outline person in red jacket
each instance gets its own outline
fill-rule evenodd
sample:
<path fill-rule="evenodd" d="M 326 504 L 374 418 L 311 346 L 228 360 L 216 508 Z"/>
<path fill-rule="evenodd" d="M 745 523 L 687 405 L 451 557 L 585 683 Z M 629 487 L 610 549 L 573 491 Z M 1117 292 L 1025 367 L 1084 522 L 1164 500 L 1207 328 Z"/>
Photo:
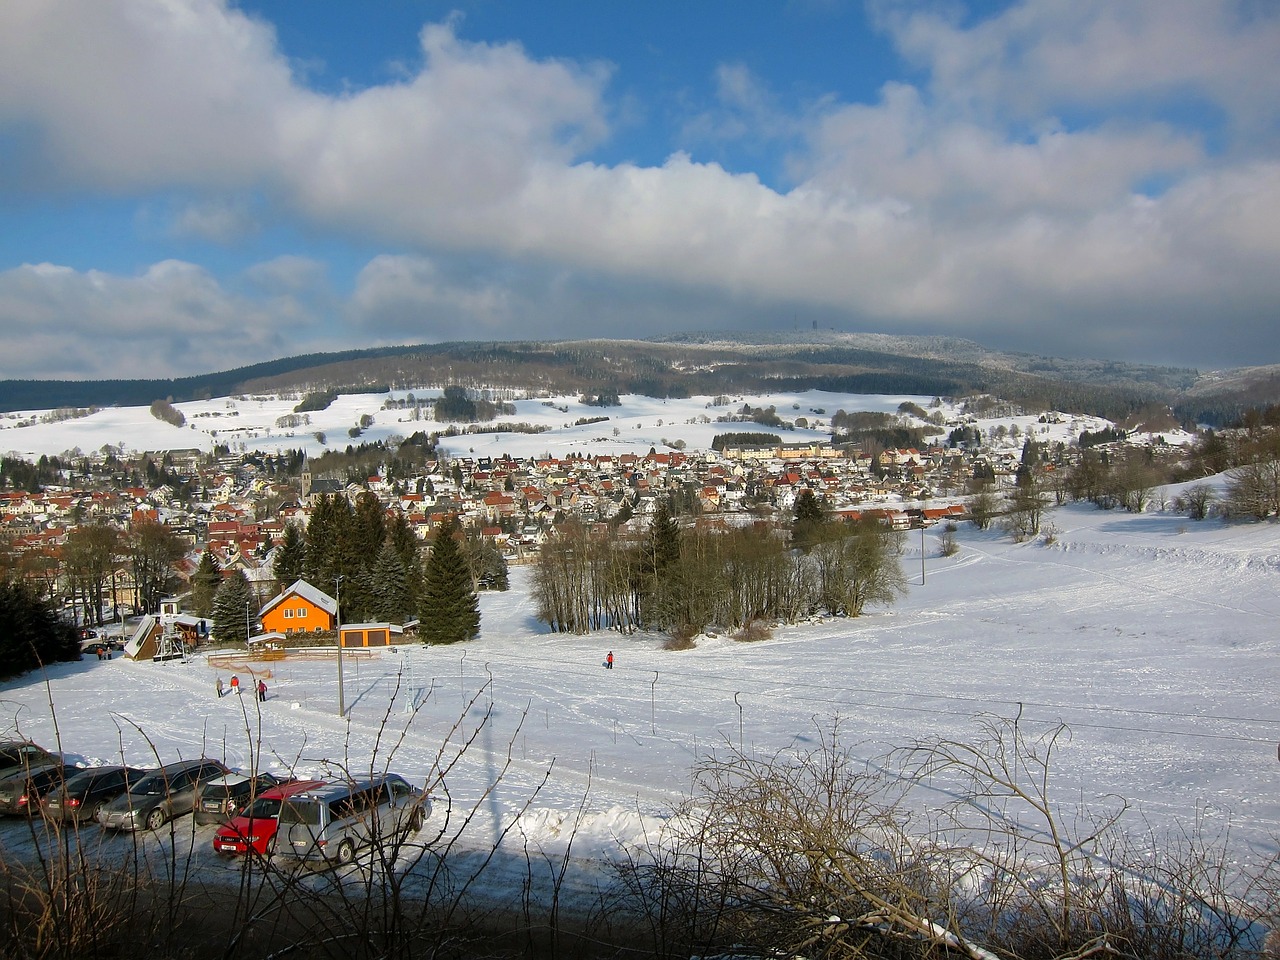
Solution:
<path fill-rule="evenodd" d="M 614 656 L 612 651 L 609 651 L 606 659 L 605 664 L 606 669 L 612 669 L 614 661 Z"/>

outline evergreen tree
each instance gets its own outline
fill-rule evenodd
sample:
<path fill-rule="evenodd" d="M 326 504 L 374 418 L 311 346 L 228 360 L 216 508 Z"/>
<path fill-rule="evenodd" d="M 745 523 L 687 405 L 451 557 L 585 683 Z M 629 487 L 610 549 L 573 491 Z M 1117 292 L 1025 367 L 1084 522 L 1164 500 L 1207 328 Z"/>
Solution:
<path fill-rule="evenodd" d="M 403 512 L 397 510 L 387 522 L 387 537 L 398 556 L 405 574 L 410 610 L 417 610 L 422 590 L 423 581 L 421 541 Z"/>
<path fill-rule="evenodd" d="M 393 544 L 389 539 L 382 546 L 368 574 L 369 611 L 375 622 L 403 623 L 413 609 L 410 599 L 405 568 Z"/>
<path fill-rule="evenodd" d="M 221 643 L 247 644 L 249 623 L 256 613 L 251 586 L 243 571 L 236 571 L 233 575 L 223 580 L 214 597 L 212 614 L 214 639 Z"/>
<path fill-rule="evenodd" d="M 644 626 L 661 629 L 673 626 L 677 619 L 674 611 L 682 605 L 681 586 L 685 581 L 684 572 L 681 568 L 681 531 L 665 500 L 659 502 L 650 525 L 649 535 L 638 571 L 637 606 Z"/>
<path fill-rule="evenodd" d="M 822 538 L 822 529 L 826 522 L 826 518 L 819 500 L 809 488 L 800 492 L 795 502 L 795 511 L 791 534 L 792 545 L 807 552 Z"/>
<path fill-rule="evenodd" d="M 322 496 L 316 505 L 306 531 L 304 577 L 308 583 L 332 595 L 337 577 L 343 576 L 343 601 L 344 621 L 359 622 L 365 615 L 364 605 L 367 594 L 362 585 L 364 566 L 358 555 L 352 534 L 353 514 L 350 502 L 345 495 L 338 494 L 331 497 Z"/>
<path fill-rule="evenodd" d="M 322 589 L 332 580 L 333 559 L 337 551 L 337 531 L 334 521 L 334 498 L 323 494 L 317 498 L 312 510 L 305 533 L 303 577 L 307 582 Z"/>
<path fill-rule="evenodd" d="M 191 607 L 194 614 L 202 618 L 211 617 L 214 599 L 222 580 L 221 571 L 211 552 L 207 548 L 202 555 L 198 568 L 192 577 Z"/>
<path fill-rule="evenodd" d="M 303 577 L 306 563 L 306 541 L 302 530 L 294 523 L 286 523 L 282 544 L 277 547 L 273 561 L 273 572 L 278 588 L 282 590 Z"/>
<path fill-rule="evenodd" d="M 652 573 L 659 576 L 665 568 L 679 560 L 681 535 L 679 526 L 672 516 L 666 500 L 659 502 L 650 526 L 648 549 Z"/>
<path fill-rule="evenodd" d="M 358 497 L 352 518 L 351 530 L 352 548 L 355 556 L 367 566 L 371 566 L 376 559 L 386 537 L 386 511 L 380 500 L 372 492 L 364 492 Z"/>
<path fill-rule="evenodd" d="M 10 678 L 52 662 L 79 660 L 80 651 L 73 628 L 59 617 L 52 603 L 40 597 L 31 586 L 20 581 L 0 580 L 0 678 Z"/>
<path fill-rule="evenodd" d="M 420 635 L 425 643 L 451 643 L 473 638 L 478 634 L 480 622 L 477 594 L 463 552 L 456 539 L 459 524 L 455 518 L 437 532 L 426 564 L 423 594 L 419 605 Z"/>

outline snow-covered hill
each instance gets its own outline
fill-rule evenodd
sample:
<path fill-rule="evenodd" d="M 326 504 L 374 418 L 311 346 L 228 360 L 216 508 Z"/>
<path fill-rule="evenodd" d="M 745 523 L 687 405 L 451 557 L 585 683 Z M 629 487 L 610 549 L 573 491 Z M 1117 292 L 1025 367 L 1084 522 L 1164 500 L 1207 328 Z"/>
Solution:
<path fill-rule="evenodd" d="M 475 730 L 491 704 L 490 720 L 447 778 L 455 810 L 479 807 L 464 848 L 486 850 L 501 825 L 520 818 L 508 841 L 518 853 L 527 839 L 555 856 L 573 839 L 577 888 L 584 897 L 603 869 L 686 797 L 698 758 L 736 746 L 757 754 L 811 745 L 838 720 L 840 739 L 873 766 L 886 766 L 889 751 L 925 737 L 973 738 L 979 717 L 1019 718 L 1020 730 L 1033 735 L 1062 720 L 1072 732 L 1054 762 L 1054 794 L 1067 804 L 1106 805 L 1117 795 L 1133 804 L 1123 822 L 1140 834 L 1192 822 L 1227 835 L 1233 855 L 1245 860 L 1273 852 L 1280 827 L 1280 709 L 1274 696 L 1280 676 L 1280 529 L 1272 524 L 1227 525 L 1157 513 L 1133 515 L 1074 505 L 1049 512 L 1058 540 L 1021 543 L 962 526 L 958 555 L 941 558 L 934 531 L 908 536 L 903 568 L 917 580 L 900 604 L 857 619 L 833 619 L 777 629 L 770 640 L 748 644 L 704 636 L 690 652 L 664 652 L 660 636 L 553 636 L 535 621 L 527 569 L 515 569 L 511 591 L 482 597 L 482 635 L 457 647 L 405 647 L 345 666 L 347 720 L 337 717 L 335 663 L 291 660 L 270 664 L 269 701 L 214 697 L 215 678 L 252 665 L 215 666 L 204 658 L 166 663 L 85 660 L 0 685 L 0 731 L 62 746 L 77 762 L 148 761 L 209 754 L 241 767 L 255 758 L 277 772 L 320 773 L 325 758 L 366 766 L 375 758 L 422 783 L 441 752 Z M 525 860 L 519 855 L 509 876 L 497 859 L 483 889 L 518 899 Z M 211 870 L 225 870 L 209 850 L 210 827 L 197 828 L 195 856 Z M 0 823 L 0 850 L 23 843 L 26 827 Z M 914 801 L 926 809 L 947 799 L 925 793 Z M 611 648 L 618 666 L 606 672 L 600 663 Z M 512 767 L 494 783 L 509 754 Z"/>
<path fill-rule="evenodd" d="M 110 407 L 74 419 L 57 419 L 52 411 L 29 411 L 0 415 L 0 452 L 29 459 L 72 452 L 91 453 L 109 445 L 119 453 L 197 448 L 207 452 L 222 444 L 234 452 L 303 449 L 311 456 L 355 443 L 402 439 L 417 431 L 444 432 L 450 424 L 419 418 L 412 409 L 387 404 L 408 399 L 410 391 L 340 395 L 326 410 L 295 415 L 299 396 L 235 397 L 174 404 L 186 420 L 179 428 L 154 417 L 148 407 Z M 810 391 L 759 396 L 699 397 L 665 400 L 627 394 L 616 407 L 587 406 L 574 396 L 511 400 L 517 412 L 499 417 L 493 423 L 526 424 L 544 433 L 476 433 L 444 438 L 442 445 L 451 455 L 528 456 L 604 453 L 644 453 L 682 442 L 689 450 L 708 449 L 716 434 L 739 431 L 773 431 L 790 443 L 830 437 L 830 419 L 837 411 L 895 413 L 903 403 L 911 403 L 952 420 L 960 414 L 952 405 L 934 406 L 934 397 L 848 394 Z M 1046 424 L 1033 415 L 983 418 L 975 423 L 985 431 L 1002 425 L 1013 431 L 1008 445 L 1020 448 L 1023 436 L 1068 443 L 1083 430 L 1096 431 L 1110 424 L 1100 418 L 1063 415 Z M 781 432 L 751 423 L 716 422 L 739 411 L 745 403 L 755 408 L 775 407 L 781 420 L 806 423 Z M 416 398 L 435 397 L 440 391 L 417 391 Z M 577 424 L 600 417 L 608 420 Z"/>

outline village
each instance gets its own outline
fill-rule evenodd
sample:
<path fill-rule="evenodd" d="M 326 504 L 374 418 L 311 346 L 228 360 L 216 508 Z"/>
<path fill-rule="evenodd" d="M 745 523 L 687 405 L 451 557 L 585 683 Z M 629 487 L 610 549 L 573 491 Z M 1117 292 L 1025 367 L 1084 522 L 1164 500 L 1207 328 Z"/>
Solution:
<path fill-rule="evenodd" d="M 305 530 L 319 496 L 373 494 L 390 514 L 400 514 L 424 544 L 451 518 L 494 545 L 508 564 L 528 563 L 564 519 L 614 526 L 625 535 L 643 536 L 658 501 L 665 501 L 684 524 L 790 523 L 798 496 L 811 490 L 830 518 L 854 520 L 868 514 L 899 531 L 964 519 L 975 479 L 1011 488 L 1027 443 L 1042 430 L 1053 456 L 1041 457 L 1037 468 L 1047 475 L 1070 466 L 1080 449 L 1047 436 L 1096 428 L 1097 419 L 1043 414 L 1020 417 L 1025 426 L 992 423 L 969 428 L 982 442 L 902 448 L 807 439 L 796 443 L 728 443 L 717 449 L 490 457 L 438 446 L 416 474 L 389 476 L 386 469 L 353 479 L 349 471 L 312 471 L 318 460 L 252 451 L 181 449 L 136 453 L 114 461 L 115 471 L 94 471 L 104 455 L 95 453 L 60 468 L 54 481 L 36 488 L 0 491 L 0 528 L 6 565 L 60 603 L 84 630 L 114 621 L 122 634 L 126 617 L 161 614 L 141 596 L 128 556 L 116 557 L 100 610 L 92 610 L 63 573 L 62 552 L 69 534 L 83 524 L 107 525 L 126 535 L 140 524 L 159 525 L 183 545 L 165 600 L 169 627 L 179 624 L 192 644 L 206 628 L 179 604 L 206 550 L 226 577 L 240 571 L 248 579 L 261 614 L 253 620 L 267 633 L 285 627 L 265 617 L 291 584 L 278 582 L 274 560 L 289 525 Z M 334 598 L 316 589 L 306 630 L 328 632 L 335 626 Z M 107 477 L 156 478 L 155 483 L 112 483 Z M 388 446 L 384 463 L 393 462 L 396 451 Z M 342 642 L 368 644 L 368 636 Z"/>

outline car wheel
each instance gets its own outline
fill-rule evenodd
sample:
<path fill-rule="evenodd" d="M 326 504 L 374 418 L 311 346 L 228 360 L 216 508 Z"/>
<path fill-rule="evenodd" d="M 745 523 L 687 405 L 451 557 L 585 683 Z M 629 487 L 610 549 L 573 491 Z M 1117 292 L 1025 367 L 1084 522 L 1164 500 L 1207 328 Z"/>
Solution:
<path fill-rule="evenodd" d="M 98 822 L 100 818 L 107 801 L 98 801 L 92 805 L 88 813 L 84 818 L 90 821 Z"/>
<path fill-rule="evenodd" d="M 160 828 L 166 821 L 166 816 L 163 808 L 157 807 L 150 812 L 147 816 L 145 822 L 147 829 L 155 831 Z"/>
<path fill-rule="evenodd" d="M 349 839 L 344 839 L 338 846 L 336 854 L 338 863 L 344 865 L 352 863 L 355 858 L 355 843 Z"/>
<path fill-rule="evenodd" d="M 425 813 L 420 807 L 413 811 L 409 822 L 410 832 L 415 833 L 421 830 L 425 823 Z"/>

